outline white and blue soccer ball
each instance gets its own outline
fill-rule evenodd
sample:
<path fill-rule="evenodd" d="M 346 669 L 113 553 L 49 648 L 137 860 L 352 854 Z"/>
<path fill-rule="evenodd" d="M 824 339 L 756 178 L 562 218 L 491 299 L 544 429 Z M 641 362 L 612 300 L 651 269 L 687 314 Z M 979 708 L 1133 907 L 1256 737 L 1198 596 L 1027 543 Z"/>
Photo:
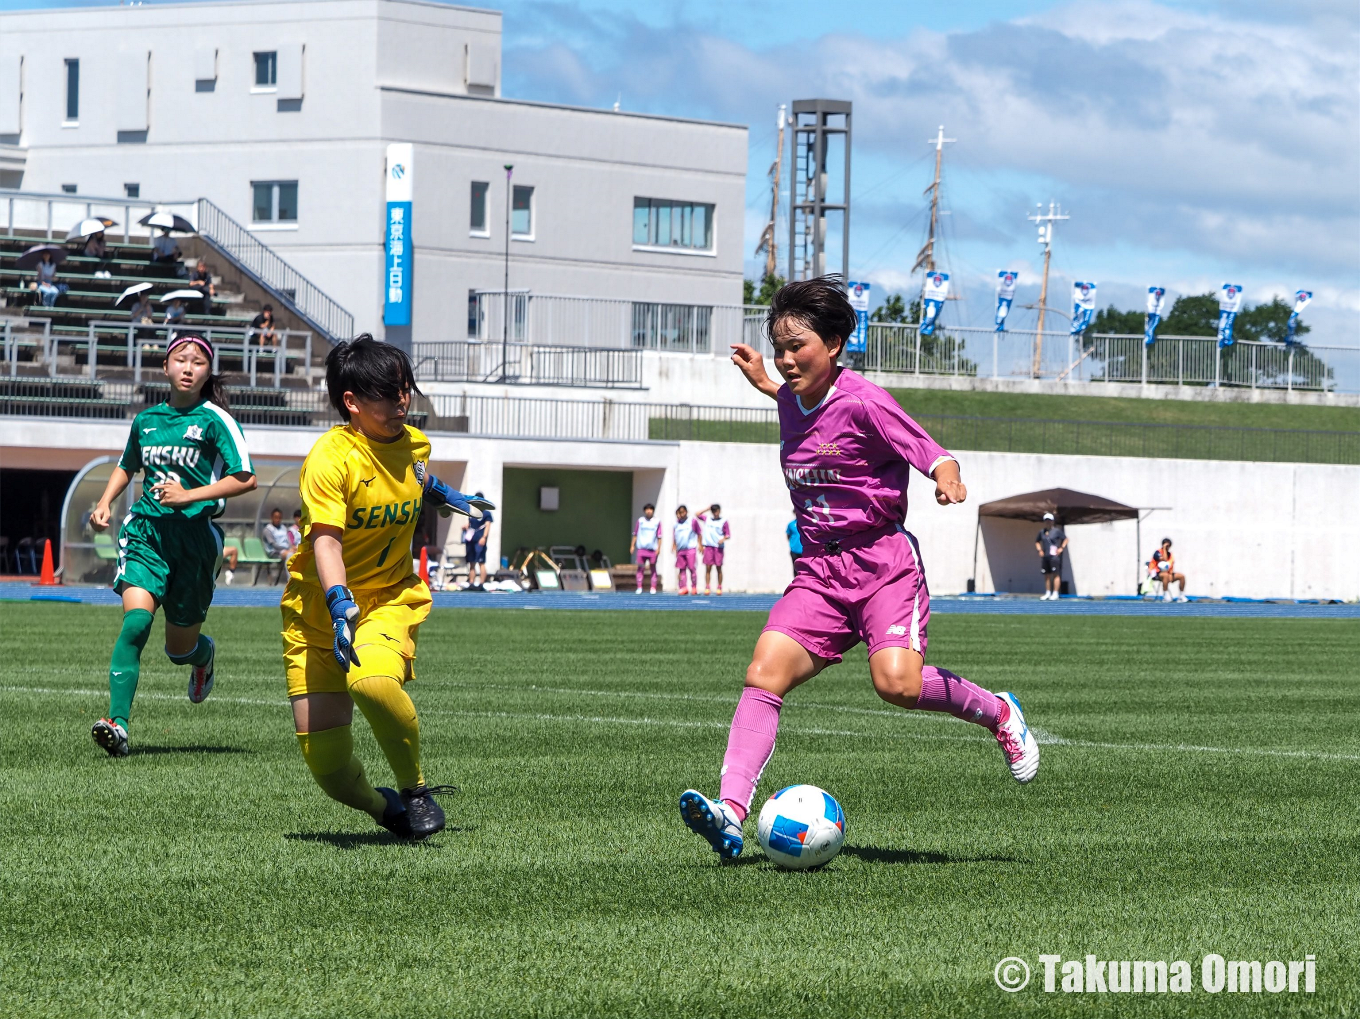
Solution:
<path fill-rule="evenodd" d="M 805 869 L 825 865 L 838 854 L 844 843 L 846 824 L 844 811 L 833 796 L 816 786 L 804 784 L 786 787 L 775 793 L 764 805 L 759 815 L 757 829 L 758 839 L 767 857 L 785 869 Z"/>

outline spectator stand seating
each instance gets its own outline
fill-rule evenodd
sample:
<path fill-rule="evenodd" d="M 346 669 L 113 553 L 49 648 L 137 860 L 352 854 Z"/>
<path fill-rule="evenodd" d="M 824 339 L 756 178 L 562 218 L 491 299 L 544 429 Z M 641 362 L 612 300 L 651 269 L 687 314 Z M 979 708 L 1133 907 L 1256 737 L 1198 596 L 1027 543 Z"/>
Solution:
<path fill-rule="evenodd" d="M 158 298 L 188 287 L 186 263 L 151 263 L 151 245 L 109 240 L 106 260 L 84 255 L 79 241 L 57 244 L 67 252 L 57 271 L 57 280 L 69 288 L 52 307 L 43 306 L 35 289 L 37 270 L 17 268 L 16 261 L 31 245 L 47 242 L 45 236 L 0 236 L 0 333 L 5 341 L 0 368 L 0 414 L 116 419 L 128 417 L 167 390 L 161 376 L 165 346 L 174 329 L 189 329 L 207 334 L 218 352 L 217 370 L 225 374 L 237 417 L 243 424 L 312 425 L 333 417 L 317 393 L 327 344 L 313 341 L 310 331 L 284 328 L 295 320 L 286 314 L 278 327 L 278 343 L 263 343 L 250 326 L 257 307 L 272 298 L 262 290 L 249 302 L 241 292 L 226 293 L 221 282 L 210 314 L 201 314 L 201 299 L 185 299 L 185 316 L 169 330 L 163 323 L 168 305 Z M 114 301 L 133 284 L 145 284 L 154 309 L 155 325 L 133 325 L 130 315 L 135 296 L 114 307 Z M 212 249 L 195 236 L 179 239 L 185 250 L 204 253 L 212 270 Z M 128 383 L 143 388 L 128 398 Z M 96 275 L 102 265 L 109 276 Z"/>

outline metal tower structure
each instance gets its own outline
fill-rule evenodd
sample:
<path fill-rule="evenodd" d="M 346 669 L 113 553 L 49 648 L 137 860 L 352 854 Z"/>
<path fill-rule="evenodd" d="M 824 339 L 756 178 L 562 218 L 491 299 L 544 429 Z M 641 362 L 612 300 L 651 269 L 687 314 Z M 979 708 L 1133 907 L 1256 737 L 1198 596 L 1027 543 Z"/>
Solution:
<path fill-rule="evenodd" d="M 790 192 L 788 280 L 793 281 L 823 275 L 828 271 L 825 248 L 828 234 L 827 214 L 839 214 L 841 234 L 841 265 L 834 269 L 849 278 L 849 262 L 852 104 L 848 101 L 812 99 L 793 101 L 791 109 L 793 168 Z M 833 184 L 833 144 L 843 147 L 843 167 Z"/>

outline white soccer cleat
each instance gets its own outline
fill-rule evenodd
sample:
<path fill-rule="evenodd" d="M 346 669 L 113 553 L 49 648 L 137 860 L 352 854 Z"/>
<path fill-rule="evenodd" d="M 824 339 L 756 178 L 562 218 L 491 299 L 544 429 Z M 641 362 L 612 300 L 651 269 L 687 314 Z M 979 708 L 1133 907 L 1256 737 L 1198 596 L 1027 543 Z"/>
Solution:
<path fill-rule="evenodd" d="M 209 695 L 213 688 L 215 680 L 215 644 L 210 636 L 206 638 L 210 646 L 210 656 L 208 662 L 203 666 L 192 666 L 190 672 L 187 691 L 189 700 L 195 704 L 202 703 Z"/>
<path fill-rule="evenodd" d="M 723 801 L 711 799 L 694 790 L 687 790 L 681 795 L 679 804 L 682 818 L 688 827 L 707 841 L 713 850 L 725 860 L 732 860 L 740 855 L 744 842 L 741 823 L 729 805 Z"/>
<path fill-rule="evenodd" d="M 1168 588 L 1163 594 L 1163 601 L 1169 603 L 1173 601 L 1173 596 Z"/>
<path fill-rule="evenodd" d="M 998 694 L 1010 710 L 1005 721 L 998 727 L 996 738 L 1002 749 L 1013 777 L 1022 784 L 1030 782 L 1036 776 L 1039 765 L 1040 752 L 1037 740 L 1027 726 L 1021 706 L 1015 695 L 1009 692 Z"/>
<path fill-rule="evenodd" d="M 1189 600 L 1187 596 L 1183 593 L 1176 598 L 1177 603 L 1187 603 Z"/>

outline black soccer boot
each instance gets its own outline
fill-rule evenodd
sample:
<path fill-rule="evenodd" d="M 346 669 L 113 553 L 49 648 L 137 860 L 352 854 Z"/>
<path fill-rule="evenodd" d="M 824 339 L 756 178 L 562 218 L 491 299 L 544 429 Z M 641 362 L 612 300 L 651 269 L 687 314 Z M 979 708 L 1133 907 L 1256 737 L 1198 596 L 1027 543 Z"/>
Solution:
<path fill-rule="evenodd" d="M 453 793 L 458 791 L 457 787 L 446 785 L 431 787 L 420 785 L 414 789 L 401 791 L 401 799 L 405 805 L 409 828 L 409 837 L 415 840 L 421 840 L 444 829 L 445 825 L 445 813 L 434 798 L 433 793 Z"/>
<path fill-rule="evenodd" d="M 407 811 L 401 795 L 391 788 L 383 787 L 377 787 L 376 791 L 384 797 L 387 805 L 382 818 L 377 820 L 380 825 L 399 837 L 404 838 L 412 838 Z"/>

